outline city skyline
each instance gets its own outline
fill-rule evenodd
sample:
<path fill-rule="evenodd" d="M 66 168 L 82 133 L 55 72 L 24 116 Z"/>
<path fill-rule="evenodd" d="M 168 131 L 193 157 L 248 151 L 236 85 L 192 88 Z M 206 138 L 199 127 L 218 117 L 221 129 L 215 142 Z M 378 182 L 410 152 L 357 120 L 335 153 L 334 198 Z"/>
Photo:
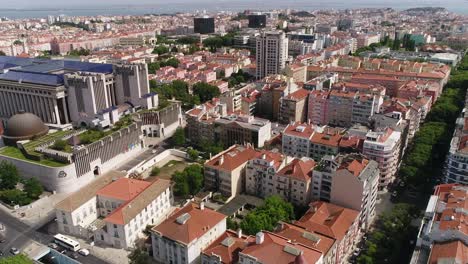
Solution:
<path fill-rule="evenodd" d="M 71 0 L 66 2 L 55 0 L 39 0 L 32 3 L 28 0 L 22 0 L 14 1 L 8 0 L 0 9 L 3 10 L 0 15 L 15 18 L 41 17 L 45 14 L 56 14 L 77 15 L 84 16 L 88 15 L 92 16 L 96 13 L 112 15 L 135 15 L 149 13 L 164 13 L 187 12 L 201 11 L 205 10 L 210 11 L 240 11 L 246 9 L 262 10 L 287 8 L 305 10 L 336 9 L 377 8 L 383 8 L 387 7 L 399 10 L 418 7 L 442 7 L 452 12 L 460 14 L 468 14 L 468 5 L 466 5 L 466 0 L 448 0 L 443 2 L 435 0 L 419 0 L 410 2 L 401 0 L 389 1 L 354 0 L 345 2 L 337 1 L 327 1 L 321 0 L 312 2 L 303 0 L 293 1 L 281 1 L 275 0 L 271 1 L 259 0 L 255 1 L 237 0 L 232 1 L 218 0 L 213 1 L 201 0 L 180 0 L 172 1 L 170 6 L 163 1 L 158 0 L 154 1 L 142 0 L 133 1 L 125 0 L 109 0 L 101 1 L 97 5 L 95 1 L 87 0 L 80 1 L 76 0 Z M 20 14 L 16 14 L 17 11 L 27 11 Z"/>

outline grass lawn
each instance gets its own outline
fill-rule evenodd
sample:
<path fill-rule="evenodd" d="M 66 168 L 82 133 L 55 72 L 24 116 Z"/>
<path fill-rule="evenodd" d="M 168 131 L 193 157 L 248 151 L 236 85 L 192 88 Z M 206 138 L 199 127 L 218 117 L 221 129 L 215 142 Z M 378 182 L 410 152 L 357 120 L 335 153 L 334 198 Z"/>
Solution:
<path fill-rule="evenodd" d="M 166 164 L 162 167 L 160 168 L 160 172 L 157 176 L 153 176 L 148 178 L 149 180 L 157 178 L 171 180 L 173 174 L 177 171 L 183 171 L 188 164 L 187 163 L 183 161 L 172 160 Z"/>
<path fill-rule="evenodd" d="M 0 155 L 3 155 L 9 157 L 27 161 L 34 163 L 51 167 L 62 167 L 68 165 L 68 164 L 55 161 L 54 160 L 44 159 L 40 161 L 33 160 L 29 159 L 27 159 L 19 149 L 15 147 L 9 146 L 8 146 L 1 149 L 0 150 Z"/>

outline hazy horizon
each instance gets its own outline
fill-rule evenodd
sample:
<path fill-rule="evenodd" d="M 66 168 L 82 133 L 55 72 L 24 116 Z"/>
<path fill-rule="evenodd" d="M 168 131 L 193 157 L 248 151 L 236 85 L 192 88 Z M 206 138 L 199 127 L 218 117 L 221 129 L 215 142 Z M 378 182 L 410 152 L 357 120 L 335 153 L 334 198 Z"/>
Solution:
<path fill-rule="evenodd" d="M 101 0 L 97 5 L 95 0 L 6 0 L 0 8 L 0 17 L 3 16 L 14 18 L 43 17 L 49 14 L 54 15 L 63 14 L 72 16 L 115 15 L 135 15 L 147 13 L 168 13 L 194 11 L 198 10 L 217 11 L 223 10 L 230 11 L 238 11 L 246 9 L 250 9 L 265 10 L 278 8 L 279 9 L 288 8 L 306 10 L 329 9 L 375 8 L 390 7 L 399 10 L 417 7 L 443 7 L 450 11 L 461 14 L 468 14 L 468 0 L 416 0 L 412 1 L 402 0 L 383 1 L 375 0 L 303 0 L 255 0 L 257 1 L 246 0 L 173 0 L 168 4 L 166 0 Z M 18 9 L 8 11 L 5 9 Z M 21 12 L 25 10 L 29 12 Z"/>

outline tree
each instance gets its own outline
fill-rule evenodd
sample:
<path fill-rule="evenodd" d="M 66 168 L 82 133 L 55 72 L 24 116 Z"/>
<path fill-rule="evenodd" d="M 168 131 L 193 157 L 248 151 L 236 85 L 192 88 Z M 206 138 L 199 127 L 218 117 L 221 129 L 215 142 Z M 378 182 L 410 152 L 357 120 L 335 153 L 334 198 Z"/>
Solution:
<path fill-rule="evenodd" d="M 167 46 L 163 45 L 159 45 L 154 48 L 152 53 L 155 54 L 156 54 L 160 55 L 165 54 L 169 52 L 169 48 Z"/>
<path fill-rule="evenodd" d="M 154 62 L 152 63 L 148 63 L 148 73 L 153 74 L 155 74 L 158 69 L 159 71 L 160 67 L 160 63 L 158 62 Z"/>
<path fill-rule="evenodd" d="M 172 181 L 174 181 L 174 190 L 173 190 L 175 195 L 184 197 L 188 195 L 190 193 L 190 189 L 188 181 L 186 176 L 187 175 L 182 172 L 175 172 L 172 177 Z"/>
<path fill-rule="evenodd" d="M 160 171 L 160 168 L 156 166 L 154 167 L 153 167 L 151 171 L 150 176 L 155 176 L 159 175 Z"/>
<path fill-rule="evenodd" d="M 18 172 L 16 166 L 9 162 L 5 161 L 0 161 L 0 190 L 4 190 L 13 189 L 17 186 L 15 185 L 20 181 L 20 177 Z"/>
<path fill-rule="evenodd" d="M 20 254 L 15 256 L 11 256 L 4 258 L 0 259 L 0 264 L 33 264 L 33 261 L 23 254 Z"/>
<path fill-rule="evenodd" d="M 33 199 L 34 200 L 38 199 L 39 197 L 43 192 L 44 191 L 42 186 L 39 181 L 35 178 L 32 178 L 25 180 L 24 186 L 24 190 L 29 198 Z"/>
<path fill-rule="evenodd" d="M 201 189 L 203 187 L 204 177 L 203 173 L 203 169 L 200 165 L 196 164 L 192 164 L 184 169 L 185 173 L 186 173 L 187 179 L 189 184 L 190 194 L 194 195 L 198 193 Z"/>
<path fill-rule="evenodd" d="M 187 150 L 187 152 L 189 159 L 194 160 L 194 161 L 198 160 L 199 152 L 196 150 L 192 148 L 191 148 Z"/>
<path fill-rule="evenodd" d="M 129 263 L 132 264 L 147 264 L 151 262 L 151 260 L 147 252 L 139 248 L 136 248 L 130 253 L 128 257 L 129 259 Z"/>
<path fill-rule="evenodd" d="M 183 146 L 185 144 L 186 140 L 185 136 L 185 132 L 183 128 L 177 128 L 171 139 L 172 143 L 176 146 Z"/>
<path fill-rule="evenodd" d="M 285 201 L 279 196 L 271 196 L 267 198 L 266 197 L 264 205 L 258 207 L 247 215 L 240 224 L 241 229 L 248 234 L 253 235 L 262 230 L 273 231 L 279 221 L 288 221 L 294 219 L 294 207 L 289 203 Z"/>
<path fill-rule="evenodd" d="M 202 103 L 206 102 L 220 95 L 219 87 L 211 85 L 204 82 L 200 82 L 193 85 L 193 91 L 194 95 L 198 95 Z"/>
<path fill-rule="evenodd" d="M 52 149 L 60 151 L 66 150 L 65 149 L 68 144 L 65 140 L 59 139 L 58 141 L 57 139 L 51 147 Z"/>
<path fill-rule="evenodd" d="M 181 62 L 177 59 L 175 58 L 171 58 L 165 61 L 160 63 L 161 67 L 170 66 L 176 68 L 177 68 L 180 63 Z"/>
<path fill-rule="evenodd" d="M 71 56 L 87 56 L 91 54 L 90 50 L 82 48 L 78 49 L 75 49 L 68 52 L 68 55 Z"/>
<path fill-rule="evenodd" d="M 20 190 L 16 189 L 8 189 L 10 190 L 5 190 L 0 192 L 0 199 L 4 202 L 8 204 L 16 205 L 20 205 L 21 206 L 26 205 L 32 202 L 32 199 L 28 197 L 26 193 Z"/>
<path fill-rule="evenodd" d="M 203 169 L 200 165 L 196 164 L 192 164 L 187 167 L 181 172 L 178 171 L 174 173 L 172 179 L 174 182 L 174 194 L 178 196 L 186 196 L 190 194 L 193 195 L 197 194 L 203 186 L 204 177 L 203 174 Z"/>

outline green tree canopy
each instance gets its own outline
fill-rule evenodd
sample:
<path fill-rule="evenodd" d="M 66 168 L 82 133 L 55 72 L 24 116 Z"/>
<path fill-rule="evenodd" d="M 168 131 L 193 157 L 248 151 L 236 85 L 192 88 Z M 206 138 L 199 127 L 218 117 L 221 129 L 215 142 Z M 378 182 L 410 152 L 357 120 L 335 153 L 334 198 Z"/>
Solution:
<path fill-rule="evenodd" d="M 198 193 L 202 189 L 203 185 L 204 178 L 203 173 L 203 169 L 200 165 L 196 164 L 192 164 L 187 167 L 181 172 L 175 172 L 172 178 L 174 182 L 174 194 L 178 196 L 182 196 L 184 197 L 188 195 L 194 195 Z"/>
<path fill-rule="evenodd" d="M 185 143 L 186 142 L 185 133 L 184 129 L 179 127 L 180 128 L 177 128 L 171 139 L 172 143 L 176 146 L 183 146 Z"/>
<path fill-rule="evenodd" d="M 266 197 L 264 205 L 258 207 L 247 215 L 241 222 L 240 225 L 241 229 L 248 234 L 253 235 L 262 230 L 273 231 L 279 221 L 289 221 L 294 219 L 294 207 L 289 203 L 285 201 L 279 196 L 271 196 L 267 198 Z"/>
<path fill-rule="evenodd" d="M 129 259 L 129 263 L 132 264 L 146 264 L 151 263 L 151 260 L 147 252 L 139 248 L 136 248 L 130 253 L 128 257 Z"/>
<path fill-rule="evenodd" d="M 33 199 L 35 200 L 39 198 L 39 197 L 43 192 L 44 191 L 42 186 L 39 181 L 35 178 L 31 178 L 24 181 L 24 190 L 29 198 Z"/>
<path fill-rule="evenodd" d="M 0 264 L 33 264 L 33 261 L 23 254 L 18 254 L 20 255 L 6 257 L 0 259 Z"/>
<path fill-rule="evenodd" d="M 14 189 L 15 188 L 17 183 L 20 181 L 20 177 L 17 169 L 16 166 L 9 162 L 5 161 L 0 161 L 0 190 L 10 189 Z"/>
<path fill-rule="evenodd" d="M 167 46 L 163 45 L 159 45 L 154 48 L 152 53 L 155 54 L 156 54 L 160 55 L 165 54 L 169 52 L 169 48 Z"/>
<path fill-rule="evenodd" d="M 218 87 L 202 82 L 200 82 L 193 85 L 193 91 L 194 95 L 198 95 L 202 103 L 206 102 L 220 95 L 220 92 Z"/>

